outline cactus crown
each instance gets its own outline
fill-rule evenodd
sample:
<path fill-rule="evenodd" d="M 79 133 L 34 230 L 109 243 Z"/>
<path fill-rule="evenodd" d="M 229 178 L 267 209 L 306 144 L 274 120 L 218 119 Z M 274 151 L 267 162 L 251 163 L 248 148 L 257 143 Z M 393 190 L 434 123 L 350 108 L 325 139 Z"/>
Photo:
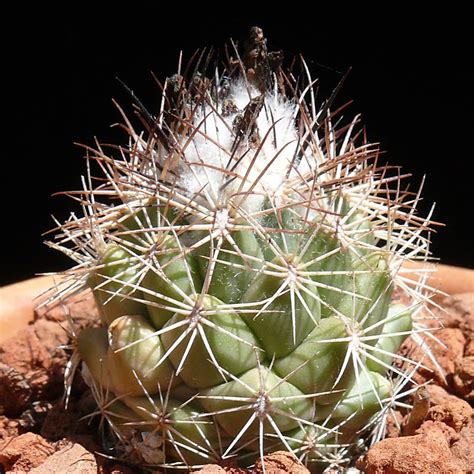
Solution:
<path fill-rule="evenodd" d="M 116 452 L 144 466 L 186 469 L 230 457 L 247 466 L 269 451 L 288 449 L 315 470 L 349 463 L 352 452 L 383 436 L 387 415 L 408 388 L 412 373 L 419 363 L 395 354 L 408 334 L 423 346 L 423 325 L 417 316 L 430 297 L 423 270 L 403 270 L 403 263 L 428 259 L 430 218 L 422 218 L 415 212 L 421 196 L 402 187 L 400 169 L 378 165 L 379 147 L 366 141 L 357 116 L 346 123 L 331 98 L 317 107 L 315 84 L 303 59 L 300 74 L 282 68 L 282 54 L 268 51 L 261 29 L 253 28 L 242 57 L 236 47 L 223 70 L 211 69 L 211 56 L 204 53 L 164 83 L 159 115 L 153 117 L 133 95 L 142 130 L 138 132 L 124 114 L 124 127 L 129 137 L 129 146 L 113 148 L 115 156 L 107 154 L 104 146 L 86 150 L 88 162 L 94 159 L 103 176 L 94 179 L 89 166 L 83 189 L 77 195 L 85 214 L 62 223 L 52 245 L 77 261 L 54 300 L 60 300 L 92 288 L 101 315 L 101 326 L 80 332 L 76 347 L 83 362 L 83 374 L 117 440 Z"/>

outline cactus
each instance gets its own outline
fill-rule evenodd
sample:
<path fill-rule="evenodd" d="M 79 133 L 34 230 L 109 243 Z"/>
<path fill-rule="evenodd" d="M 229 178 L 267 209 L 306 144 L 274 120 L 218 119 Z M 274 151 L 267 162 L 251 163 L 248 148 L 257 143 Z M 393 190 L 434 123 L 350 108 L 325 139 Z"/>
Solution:
<path fill-rule="evenodd" d="M 211 70 L 203 55 L 186 78 L 180 71 L 165 82 L 161 110 L 155 117 L 132 95 L 143 131 L 137 131 L 124 114 L 124 127 L 130 139 L 127 147 L 87 149 L 88 171 L 79 199 L 85 215 L 72 215 L 50 244 L 76 260 L 58 297 L 63 300 L 90 288 L 100 311 L 100 324 L 78 333 L 76 350 L 83 362 L 83 376 L 92 389 L 100 409 L 116 439 L 115 452 L 142 467 L 188 469 L 231 457 L 245 467 L 277 448 L 291 451 L 313 470 L 349 464 L 355 454 L 381 436 L 391 409 L 410 389 L 412 371 L 421 363 L 395 354 L 409 334 L 423 347 L 424 326 L 417 316 L 430 297 L 423 270 L 408 276 L 401 266 L 407 261 L 427 261 L 431 218 L 421 218 L 415 210 L 421 196 L 402 188 L 400 172 L 378 164 L 379 147 L 367 142 L 359 129 L 359 117 L 344 123 L 340 110 L 332 111 L 332 98 L 317 106 L 313 81 L 303 60 L 301 78 L 282 68 L 282 54 L 268 51 L 261 30 L 254 28 L 244 54 L 228 61 L 225 71 Z M 96 183 L 91 173 L 91 159 L 103 175 Z"/>

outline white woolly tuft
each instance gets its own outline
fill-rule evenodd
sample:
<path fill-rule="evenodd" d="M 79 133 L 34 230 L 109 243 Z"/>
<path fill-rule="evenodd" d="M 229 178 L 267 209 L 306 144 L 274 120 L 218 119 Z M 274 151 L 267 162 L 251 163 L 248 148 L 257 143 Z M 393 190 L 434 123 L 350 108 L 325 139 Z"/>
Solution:
<path fill-rule="evenodd" d="M 239 205 L 248 212 L 257 212 L 261 207 L 265 196 L 277 195 L 287 175 L 297 150 L 298 134 L 294 121 L 296 104 L 276 94 L 268 95 L 256 121 L 258 138 L 256 147 L 248 147 L 248 138 L 240 145 L 249 151 L 243 156 L 232 156 L 232 148 L 236 138 L 232 132 L 234 121 L 239 113 L 249 104 L 250 100 L 258 96 L 258 91 L 252 87 L 247 88 L 241 81 L 236 81 L 231 88 L 229 98 L 237 107 L 238 111 L 227 115 L 223 114 L 222 103 L 216 107 L 207 105 L 193 117 L 193 126 L 199 130 L 187 146 L 181 165 L 179 183 L 191 196 L 203 192 L 207 195 L 207 203 L 202 200 L 197 202 L 213 210 L 227 204 L 239 192 L 239 197 L 234 203 Z M 222 187 L 229 178 L 228 169 L 237 175 L 228 186 Z M 253 195 L 251 199 L 244 199 L 242 194 L 251 189 L 259 197 Z M 235 166 L 238 157 L 240 162 Z"/>

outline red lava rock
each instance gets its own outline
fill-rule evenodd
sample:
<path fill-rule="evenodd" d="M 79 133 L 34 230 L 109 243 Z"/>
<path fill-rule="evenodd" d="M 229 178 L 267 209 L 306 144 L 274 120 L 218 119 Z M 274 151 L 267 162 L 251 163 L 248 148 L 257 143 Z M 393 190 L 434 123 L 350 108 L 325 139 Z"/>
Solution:
<path fill-rule="evenodd" d="M 38 335 L 35 324 L 19 331 L 14 338 L 4 342 L 0 347 L 0 379 L 1 383 L 0 396 L 1 402 L 7 415 L 17 415 L 27 408 L 32 401 L 50 399 L 57 397 L 62 393 L 62 375 L 66 361 L 66 356 L 57 354 L 57 346 L 56 341 L 61 340 L 56 330 L 61 328 L 46 327 L 43 321 L 38 327 Z M 46 346 L 46 342 L 54 343 L 52 347 Z"/>
<path fill-rule="evenodd" d="M 263 462 L 258 460 L 251 474 L 275 473 L 310 474 L 310 471 L 297 460 L 291 453 L 284 451 L 278 451 L 264 456 Z M 262 463 L 265 467 L 265 472 L 263 469 Z"/>
<path fill-rule="evenodd" d="M 373 446 L 364 457 L 357 462 L 357 467 L 367 474 L 398 474 L 407 473 L 426 474 L 441 473 L 460 474 L 465 473 L 463 463 L 457 459 L 450 449 L 444 430 L 432 425 L 430 429 L 416 435 L 382 440 Z"/>
<path fill-rule="evenodd" d="M 54 354 L 59 346 L 68 342 L 68 335 L 64 327 L 56 322 L 51 321 L 44 319 L 38 319 L 33 325 L 35 333 L 42 343 L 50 353 L 50 354 Z"/>
<path fill-rule="evenodd" d="M 462 293 L 460 294 L 452 295 L 444 299 L 440 306 L 447 308 L 447 313 L 442 315 L 444 327 L 452 327 L 461 329 L 468 339 L 472 339 L 474 335 L 474 293 Z"/>
<path fill-rule="evenodd" d="M 457 442 L 452 445 L 451 450 L 455 457 L 463 464 L 463 468 L 465 472 L 474 472 L 474 426 L 470 426 L 462 429 L 460 433 L 460 438 Z"/>
<path fill-rule="evenodd" d="M 449 393 L 442 387 L 432 384 L 425 387 L 428 392 L 431 406 L 422 425 L 418 428 L 415 435 L 383 440 L 372 447 L 366 455 L 356 464 L 368 474 L 434 473 L 440 472 L 453 474 L 470 472 L 474 471 L 474 429 L 472 424 L 473 410 L 470 405 L 463 400 Z"/>
<path fill-rule="evenodd" d="M 456 442 L 460 439 L 459 434 L 451 427 L 441 421 L 437 421 L 427 420 L 416 430 L 415 435 L 426 435 L 431 432 L 436 431 L 441 432 L 444 436 L 446 441 L 450 447 Z"/>
<path fill-rule="evenodd" d="M 51 364 L 48 373 L 48 384 L 52 387 L 57 385 L 62 387 L 63 381 L 64 370 L 68 360 L 68 357 L 64 350 L 59 347 L 62 345 L 66 345 L 69 341 L 69 337 L 65 329 L 59 324 L 55 322 L 44 320 L 38 320 L 33 325 L 34 331 L 50 355 L 51 359 Z"/>
<path fill-rule="evenodd" d="M 470 402 L 474 402 L 474 356 L 467 356 L 462 359 L 456 363 L 455 373 L 453 381 L 456 392 L 460 395 L 466 400 Z"/>
<path fill-rule="evenodd" d="M 71 446 L 72 443 L 76 443 L 81 445 L 87 450 L 93 453 L 97 453 L 101 452 L 101 447 L 97 441 L 93 433 L 89 432 L 91 431 L 90 429 L 88 434 L 69 434 L 64 438 L 54 443 L 57 450 L 62 449 L 65 447 Z M 104 458 L 98 455 L 98 461 L 99 463 L 106 458 Z"/>
<path fill-rule="evenodd" d="M 224 468 L 216 464 L 209 464 L 205 465 L 200 469 L 196 471 L 191 471 L 195 474 L 212 474 L 210 473 L 217 474 L 228 474 L 228 471 Z"/>
<path fill-rule="evenodd" d="M 415 360 L 421 360 L 427 369 L 420 367 L 414 375 L 413 379 L 420 384 L 432 379 L 438 384 L 444 386 L 450 386 L 454 376 L 456 364 L 463 357 L 464 351 L 464 346 L 466 341 L 462 331 L 456 328 L 446 328 L 435 332 L 434 335 L 441 341 L 442 345 L 428 337 L 425 338 L 433 354 L 444 373 L 446 382 L 433 362 L 413 340 L 409 339 L 403 343 L 400 352 L 403 355 L 407 355 Z"/>
<path fill-rule="evenodd" d="M 11 437 L 18 436 L 20 433 L 21 429 L 20 425 L 19 420 L 15 419 L 11 419 L 5 416 L 0 415 L 0 445 L 2 445 L 4 440 Z"/>
<path fill-rule="evenodd" d="M 473 410 L 468 403 L 458 398 L 455 400 L 451 400 L 431 407 L 428 412 L 427 419 L 444 423 L 452 428 L 457 432 L 459 432 L 465 427 L 470 425 L 473 414 Z"/>
<path fill-rule="evenodd" d="M 474 339 L 471 339 L 467 344 L 466 343 L 464 355 L 468 357 L 469 356 L 474 356 Z"/>
<path fill-rule="evenodd" d="M 420 368 L 413 378 L 418 383 L 423 383 L 431 379 L 438 384 L 451 389 L 456 372 L 459 371 L 458 384 L 462 385 L 460 394 L 465 395 L 467 389 L 468 394 L 472 390 L 464 388 L 464 382 L 459 379 L 463 377 L 464 368 L 457 369 L 463 356 L 474 356 L 474 292 L 448 296 L 441 304 L 445 311 L 438 311 L 435 316 L 440 320 L 430 319 L 423 320 L 427 326 L 434 328 L 442 324 L 443 329 L 433 331 L 433 335 L 448 347 L 443 347 L 430 338 L 424 337 L 445 374 L 447 385 L 431 360 L 427 356 L 423 356 L 423 351 L 410 339 L 403 344 L 400 352 L 403 356 L 409 354 L 416 360 L 423 359 L 423 364 L 431 370 Z M 469 376 L 470 370 L 466 375 L 466 379 L 473 378 Z"/>
<path fill-rule="evenodd" d="M 0 444 L 0 463 L 6 471 L 21 472 L 31 472 L 32 469 L 40 465 L 51 455 L 55 452 L 55 448 L 43 438 L 41 436 L 29 432 L 7 440 Z"/>
<path fill-rule="evenodd" d="M 206 465 L 197 471 L 193 471 L 194 474 L 262 474 L 265 472 L 269 474 L 282 474 L 286 473 L 297 474 L 308 474 L 311 472 L 297 460 L 291 453 L 283 451 L 278 451 L 264 456 L 263 462 L 259 459 L 252 470 L 237 467 L 234 463 L 227 463 L 222 465 L 212 464 Z M 264 472 L 263 468 L 263 464 L 265 468 Z"/>
<path fill-rule="evenodd" d="M 458 397 L 450 394 L 442 387 L 438 385 L 434 384 L 430 384 L 426 386 L 426 387 L 430 397 L 430 403 L 432 406 L 442 404 L 446 402 L 453 401 L 457 401 Z"/>
<path fill-rule="evenodd" d="M 253 471 L 243 468 L 239 467 L 233 459 L 221 461 L 220 465 L 216 464 L 209 464 L 205 465 L 200 469 L 196 471 L 193 471 L 193 474 L 249 474 Z"/>
<path fill-rule="evenodd" d="M 36 370 L 47 370 L 51 363 L 51 358 L 48 351 L 39 339 L 36 334 L 33 327 L 29 326 L 17 332 L 15 337 L 2 343 L 0 347 L 0 362 L 14 369 L 24 376 Z"/>
<path fill-rule="evenodd" d="M 94 455 L 87 450 L 82 445 L 75 443 L 70 443 L 69 446 L 64 447 L 49 457 L 40 465 L 30 471 L 33 474 L 57 473 L 78 474 L 97 474 L 97 464 Z"/>
<path fill-rule="evenodd" d="M 67 362 L 67 354 L 58 347 L 68 343 L 69 337 L 67 332 L 68 324 L 64 321 L 66 312 L 72 313 L 77 312 L 79 321 L 90 323 L 92 317 L 97 318 L 97 312 L 92 298 L 89 292 L 89 297 L 82 301 L 55 310 L 55 314 L 51 319 L 47 319 L 45 313 L 41 316 L 37 314 L 34 323 L 18 331 L 15 336 L 2 342 L 0 349 L 0 408 L 6 416 L 17 417 L 26 410 L 30 409 L 32 403 L 37 400 L 51 400 L 62 395 L 64 369 Z M 57 321 L 63 321 L 62 326 Z"/>
<path fill-rule="evenodd" d="M 474 293 L 446 297 L 443 305 L 446 309 L 445 313 L 437 313 L 444 328 L 433 332 L 434 336 L 442 341 L 448 347 L 444 348 L 429 338 L 425 338 L 446 376 L 446 384 L 428 357 L 423 357 L 423 364 L 434 371 L 433 372 L 420 368 L 414 378 L 419 384 L 433 378 L 434 383 L 425 387 L 429 394 L 430 405 L 424 421 L 414 435 L 384 440 L 374 445 L 358 463 L 358 467 L 368 474 L 435 473 L 457 473 L 474 472 L 474 430 L 472 422 L 473 410 L 467 402 L 448 392 L 456 393 L 468 400 L 472 400 L 474 388 Z M 418 358 L 424 354 L 410 339 L 402 346 L 402 353 Z M 425 321 L 429 327 L 435 327 L 435 321 Z"/>
<path fill-rule="evenodd" d="M 193 471 L 193 474 L 249 474 L 250 471 L 236 467 L 223 467 L 216 464 L 207 464 L 197 471 Z"/>

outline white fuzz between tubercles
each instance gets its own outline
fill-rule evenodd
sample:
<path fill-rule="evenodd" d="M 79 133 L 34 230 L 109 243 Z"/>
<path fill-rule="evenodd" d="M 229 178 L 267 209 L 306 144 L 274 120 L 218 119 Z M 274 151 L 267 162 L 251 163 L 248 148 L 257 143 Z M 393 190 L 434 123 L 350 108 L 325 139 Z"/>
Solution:
<path fill-rule="evenodd" d="M 164 442 L 162 436 L 156 433 L 142 432 L 141 435 L 141 439 L 132 438 L 131 447 L 136 450 L 140 452 L 142 457 L 145 462 L 151 465 L 158 465 L 164 462 L 165 458 L 162 448 Z"/>

